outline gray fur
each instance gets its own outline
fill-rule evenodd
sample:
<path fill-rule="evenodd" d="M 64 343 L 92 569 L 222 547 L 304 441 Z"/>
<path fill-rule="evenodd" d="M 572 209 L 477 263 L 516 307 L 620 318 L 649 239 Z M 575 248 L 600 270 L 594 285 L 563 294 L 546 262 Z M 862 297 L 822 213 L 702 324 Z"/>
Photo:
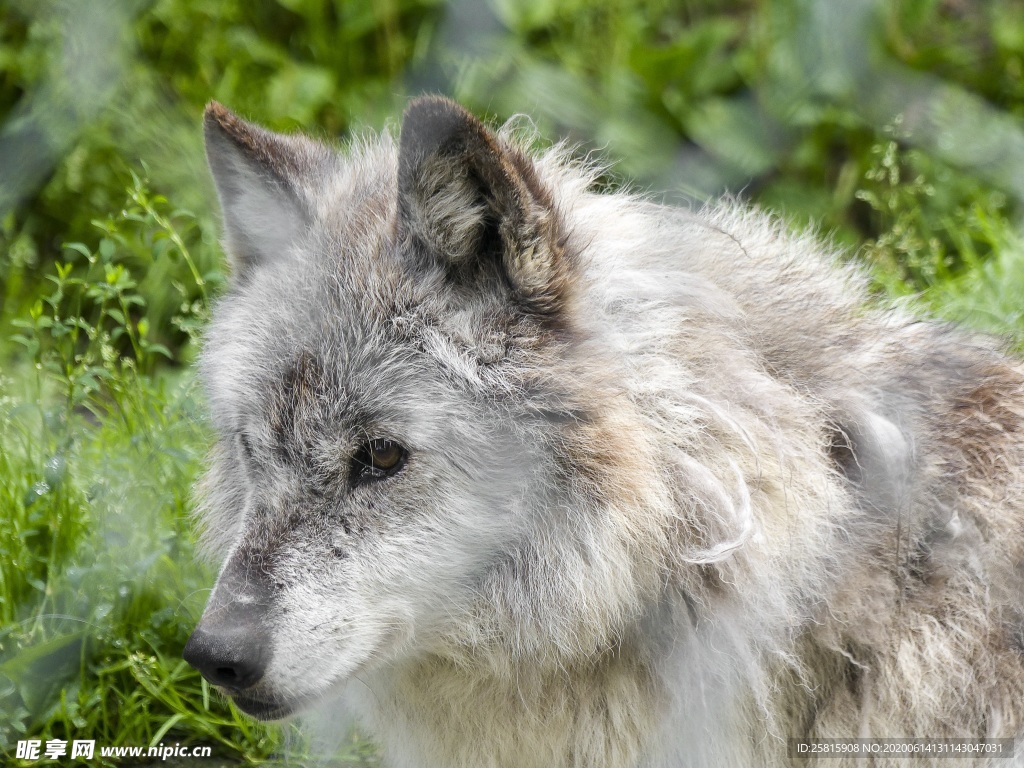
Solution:
<path fill-rule="evenodd" d="M 219 440 L 200 494 L 205 550 L 225 566 L 210 611 L 247 599 L 238 584 L 259 584 L 259 632 L 270 660 L 263 678 L 237 700 L 274 702 L 273 716 L 340 697 L 357 710 L 394 768 L 786 766 L 790 737 L 1017 737 L 1023 729 L 1024 373 L 990 341 L 868 300 L 862 275 L 811 235 L 794 235 L 768 215 L 727 201 L 693 214 L 622 194 L 591 192 L 595 169 L 571 161 L 562 146 L 532 157 L 508 131 L 492 132 L 451 102 L 428 98 L 410 106 L 399 145 L 387 134 L 337 154 L 311 141 L 269 135 L 214 105 L 207 112 L 208 151 L 221 195 L 236 276 L 209 329 L 201 367 Z M 409 450 L 407 465 L 391 477 L 362 485 L 352 482 L 352 455 L 373 438 L 395 439 Z"/>

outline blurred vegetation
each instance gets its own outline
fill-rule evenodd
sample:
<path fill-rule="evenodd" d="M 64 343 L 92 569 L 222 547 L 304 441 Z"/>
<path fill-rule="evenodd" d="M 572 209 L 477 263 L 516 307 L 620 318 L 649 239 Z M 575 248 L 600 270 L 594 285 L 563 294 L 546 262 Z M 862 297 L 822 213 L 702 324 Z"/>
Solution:
<path fill-rule="evenodd" d="M 190 368 L 209 306 L 224 284 L 213 191 L 206 172 L 199 126 L 203 105 L 213 98 L 277 130 L 303 129 L 332 140 L 394 121 L 408 96 L 422 90 L 446 92 L 497 121 L 528 113 L 546 138 L 567 137 L 615 162 L 609 184 L 628 184 L 686 204 L 733 192 L 783 214 L 797 226 L 816 225 L 871 268 L 880 293 L 916 300 L 949 317 L 1024 342 L 1024 253 L 1018 232 L 1024 189 L 1024 0 L 679 0 L 490 0 L 277 0 L 251 4 L 242 0 L 0 0 L 0 737 L 0 756 L 9 756 L 17 738 L 94 738 L 105 744 L 206 743 L 227 760 L 260 761 L 303 752 L 296 736 L 255 726 L 220 699 L 179 658 L 213 575 L 194 561 L 188 520 L 189 490 L 210 441 Z M 372 762 L 371 750 L 355 740 L 340 765 Z"/>

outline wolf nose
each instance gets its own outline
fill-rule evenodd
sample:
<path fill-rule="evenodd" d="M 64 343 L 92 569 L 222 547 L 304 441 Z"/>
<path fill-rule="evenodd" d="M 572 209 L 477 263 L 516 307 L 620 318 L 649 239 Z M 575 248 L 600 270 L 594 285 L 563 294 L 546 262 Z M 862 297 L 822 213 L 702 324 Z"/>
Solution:
<path fill-rule="evenodd" d="M 210 683 L 235 691 L 241 691 L 253 686 L 262 678 L 267 666 L 264 644 L 251 633 L 251 628 L 228 629 L 217 631 L 206 631 L 200 626 L 193 632 L 184 649 L 183 658 L 201 673 Z"/>

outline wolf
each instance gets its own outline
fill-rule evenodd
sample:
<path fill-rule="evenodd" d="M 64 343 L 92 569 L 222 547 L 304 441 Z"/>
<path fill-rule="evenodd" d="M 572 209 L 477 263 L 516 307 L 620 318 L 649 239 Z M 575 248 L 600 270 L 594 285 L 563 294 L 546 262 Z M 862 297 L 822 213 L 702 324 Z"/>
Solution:
<path fill-rule="evenodd" d="M 871 298 L 863 272 L 812 234 L 793 234 L 777 218 L 728 199 L 697 210 L 665 206 L 642 195 L 596 190 L 602 170 L 560 143 L 540 152 L 517 123 L 494 129 L 449 99 L 427 96 L 410 102 L 399 131 L 357 140 L 342 151 L 314 138 L 268 132 L 212 102 L 204 113 L 207 154 L 222 208 L 232 278 L 206 333 L 200 368 L 218 438 L 198 494 L 203 546 L 221 573 L 183 656 L 242 710 L 258 719 L 281 719 L 333 700 L 354 709 L 392 768 L 656 768 L 866 764 L 853 753 L 807 752 L 827 739 L 1014 739 L 1024 730 L 1024 368 L 995 342 Z M 870 765 L 955 765 L 936 751 L 899 752 L 875 740 Z M 1011 743 L 985 742 L 969 764 L 1021 765 Z"/>

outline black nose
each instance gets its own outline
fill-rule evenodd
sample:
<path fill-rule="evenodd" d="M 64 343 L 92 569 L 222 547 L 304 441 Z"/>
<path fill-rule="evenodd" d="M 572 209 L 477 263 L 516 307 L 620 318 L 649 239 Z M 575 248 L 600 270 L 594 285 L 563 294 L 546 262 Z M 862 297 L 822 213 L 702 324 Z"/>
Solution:
<path fill-rule="evenodd" d="M 252 627 L 218 627 L 208 630 L 200 623 L 185 646 L 183 658 L 200 672 L 210 683 L 235 691 L 242 691 L 255 685 L 263 676 L 266 669 L 268 655 L 265 644 L 260 636 L 252 631 Z"/>

